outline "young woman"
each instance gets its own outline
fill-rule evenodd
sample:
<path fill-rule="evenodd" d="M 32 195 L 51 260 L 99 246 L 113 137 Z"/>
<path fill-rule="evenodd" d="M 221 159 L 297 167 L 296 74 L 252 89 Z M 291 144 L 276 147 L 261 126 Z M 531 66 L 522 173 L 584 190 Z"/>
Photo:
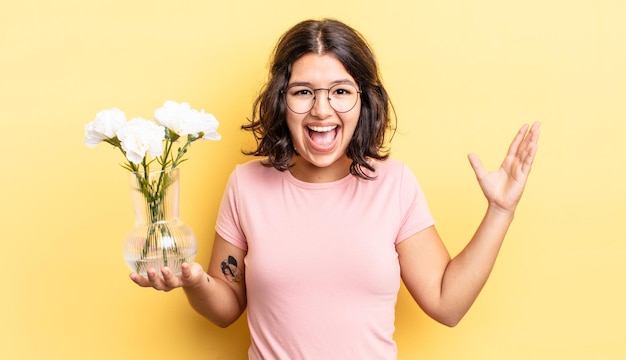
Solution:
<path fill-rule="evenodd" d="M 271 65 L 270 78 L 256 102 L 251 122 L 242 127 L 254 133 L 258 146 L 251 154 L 262 157 L 236 167 L 230 178 L 220 208 L 208 273 L 198 264 L 184 264 L 181 277 L 164 268 L 161 276 L 151 269 L 147 280 L 133 273 L 131 277 L 138 285 L 168 291 L 182 286 L 193 309 L 223 328 L 236 320 L 247 309 L 251 338 L 250 359 L 395 359 L 398 353 L 393 339 L 395 306 L 401 278 L 419 306 L 432 318 L 448 326 L 455 326 L 468 310 L 488 278 L 523 191 L 537 148 L 539 124 L 523 126 L 514 138 L 499 170 L 488 173 L 474 154 L 468 158 L 489 205 L 483 220 L 465 249 L 452 260 L 436 230 L 420 186 L 407 166 L 389 157 L 385 151 L 386 137 L 390 132 L 390 100 L 381 82 L 373 52 L 359 33 L 343 23 L 330 20 L 300 22 L 284 34 L 278 42 Z"/>

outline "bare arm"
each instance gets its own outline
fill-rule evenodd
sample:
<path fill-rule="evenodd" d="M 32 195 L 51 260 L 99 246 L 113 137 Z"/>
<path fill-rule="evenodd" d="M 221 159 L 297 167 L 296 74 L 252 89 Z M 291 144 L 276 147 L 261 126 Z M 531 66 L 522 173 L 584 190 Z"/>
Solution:
<path fill-rule="evenodd" d="M 216 233 L 208 273 L 204 271 L 201 265 L 196 263 L 190 264 L 182 264 L 182 276 L 174 276 L 168 268 L 162 270 L 163 279 L 152 269 L 148 271 L 148 280 L 136 274 L 131 274 L 131 279 L 139 285 L 145 287 L 152 287 L 158 290 L 169 291 L 179 287 L 183 288 L 190 304 L 196 311 L 220 327 L 226 327 L 236 321 L 246 308 L 245 275 L 244 262 L 245 252 L 224 240 L 221 236 Z"/>
<path fill-rule="evenodd" d="M 435 228 L 431 227 L 403 241 L 397 246 L 403 279 L 410 293 L 429 316 L 440 322 L 449 326 L 455 326 L 468 311 L 483 287 L 489 276 L 506 233 L 513 219 L 515 210 L 523 192 L 537 148 L 540 124 L 536 123 L 530 128 L 526 125 L 522 127 L 514 139 L 499 170 L 488 173 L 475 155 L 470 155 L 469 159 L 482 190 L 488 202 L 488 208 L 482 221 L 467 246 L 452 260 Z"/>

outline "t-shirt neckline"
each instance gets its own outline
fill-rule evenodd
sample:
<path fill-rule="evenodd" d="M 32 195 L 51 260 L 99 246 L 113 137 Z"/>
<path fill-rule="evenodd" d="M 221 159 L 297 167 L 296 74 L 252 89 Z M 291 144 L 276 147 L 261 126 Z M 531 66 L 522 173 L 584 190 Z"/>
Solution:
<path fill-rule="evenodd" d="M 285 179 L 289 182 L 299 187 L 308 189 L 317 190 L 332 188 L 343 185 L 356 179 L 354 175 L 350 173 L 342 178 L 334 181 L 317 183 L 309 182 L 304 181 L 296 178 L 288 169 L 282 172 Z"/>

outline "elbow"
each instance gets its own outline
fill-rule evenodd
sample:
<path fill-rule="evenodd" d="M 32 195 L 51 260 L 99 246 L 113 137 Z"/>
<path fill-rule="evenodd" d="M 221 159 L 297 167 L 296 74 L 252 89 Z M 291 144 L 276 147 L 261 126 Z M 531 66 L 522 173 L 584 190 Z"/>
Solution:
<path fill-rule="evenodd" d="M 438 316 L 431 316 L 433 319 L 441 324 L 450 328 L 454 328 L 455 327 L 460 323 L 464 316 L 464 313 L 462 314 L 446 313 L 448 314 L 442 314 Z"/>
<path fill-rule="evenodd" d="M 457 318 L 459 319 L 447 319 L 442 321 L 438 321 L 442 324 L 450 328 L 454 328 L 455 327 L 460 323 L 461 319 L 462 318 Z"/>
<path fill-rule="evenodd" d="M 235 309 L 230 309 L 231 311 L 220 312 L 212 314 L 213 315 L 206 316 L 212 323 L 221 328 L 226 328 L 235 323 L 241 316 L 245 310 L 245 305 L 241 306 L 241 305 Z"/>
<path fill-rule="evenodd" d="M 212 323 L 221 328 L 224 329 L 228 327 L 234 323 L 234 321 L 220 321 L 212 320 L 211 319 Z"/>
<path fill-rule="evenodd" d="M 236 320 L 240 317 L 207 317 L 213 324 L 221 328 L 226 328 L 236 322 Z"/>
<path fill-rule="evenodd" d="M 208 316 L 207 317 L 213 324 L 221 328 L 227 328 L 238 320 L 241 314 L 242 313 L 237 313 L 239 314 L 233 314 L 226 316 L 216 316 L 212 317 Z"/>

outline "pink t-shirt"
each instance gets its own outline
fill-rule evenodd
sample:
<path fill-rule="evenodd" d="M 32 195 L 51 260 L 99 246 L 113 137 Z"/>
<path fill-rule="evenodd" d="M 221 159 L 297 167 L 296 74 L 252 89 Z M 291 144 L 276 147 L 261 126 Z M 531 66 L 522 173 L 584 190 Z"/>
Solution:
<path fill-rule="evenodd" d="M 216 229 L 224 239 L 247 252 L 245 259 L 245 277 L 248 305 L 248 322 L 251 334 L 250 359 L 397 359 L 397 348 L 393 339 L 395 306 L 400 285 L 400 270 L 395 244 L 434 224 L 419 184 L 407 166 L 393 159 L 373 162 L 377 179 L 368 181 L 350 175 L 338 181 L 327 183 L 307 183 L 294 178 L 288 171 L 282 172 L 270 167 L 264 167 L 258 159 L 236 167 L 229 180 L 220 208 Z"/>

